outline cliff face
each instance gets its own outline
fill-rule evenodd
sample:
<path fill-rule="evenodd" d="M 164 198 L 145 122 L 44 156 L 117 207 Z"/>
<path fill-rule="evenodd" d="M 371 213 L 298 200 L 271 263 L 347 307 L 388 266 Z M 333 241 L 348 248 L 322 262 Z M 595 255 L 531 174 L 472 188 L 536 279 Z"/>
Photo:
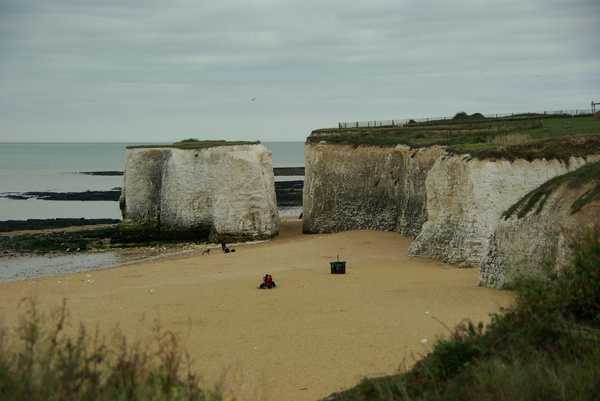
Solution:
<path fill-rule="evenodd" d="M 359 229 L 374 229 L 392 231 L 417 237 L 409 250 L 409 255 L 435 258 L 464 267 L 478 267 L 493 242 L 504 242 L 497 252 L 504 252 L 511 242 L 516 242 L 513 247 L 523 246 L 523 252 L 527 252 L 528 244 L 537 241 L 545 247 L 548 241 L 541 237 L 546 231 L 551 238 L 555 234 L 547 230 L 541 233 L 533 225 L 529 228 L 528 223 L 518 222 L 507 231 L 515 231 L 510 239 L 502 239 L 505 234 L 499 233 L 494 236 L 502 214 L 525 195 L 550 179 L 577 169 L 589 162 L 598 160 L 598 156 L 571 158 L 568 163 L 547 159 L 504 161 L 472 159 L 468 156 L 447 156 L 443 148 L 437 147 L 415 150 L 407 147 L 383 148 L 309 142 L 305 146 L 306 168 L 303 198 L 303 228 L 306 233 L 330 232 Z M 512 261 L 496 262 L 491 259 L 480 280 L 483 284 L 492 280 Z M 546 225 L 555 226 L 549 212 Z M 531 238 L 528 243 L 517 235 Z M 558 213 L 556 219 L 568 219 Z"/>
<path fill-rule="evenodd" d="M 421 232 L 409 249 L 409 255 L 437 258 L 462 267 L 476 267 L 488 249 L 490 239 L 496 228 L 501 214 L 528 193 L 550 179 L 581 167 L 586 161 L 581 158 L 572 158 L 568 164 L 557 160 L 535 160 L 531 162 L 519 159 L 512 162 L 504 161 L 474 160 L 466 156 L 453 156 L 439 159 L 430 171 L 426 180 L 428 221 L 424 224 Z"/>
<path fill-rule="evenodd" d="M 540 199 L 524 216 L 519 217 L 516 213 L 507 219 L 501 218 L 490 241 L 490 245 L 479 266 L 479 284 L 494 287 L 502 287 L 511 283 L 518 274 L 535 275 L 538 267 L 547 261 L 558 270 L 567 264 L 572 254 L 569 243 L 569 236 L 577 236 L 583 227 L 591 227 L 600 224 L 600 202 L 592 201 L 574 213 L 572 209 L 574 202 L 588 195 L 596 184 L 589 183 L 576 188 L 564 183 L 544 199 L 544 204 L 539 208 Z"/>
<path fill-rule="evenodd" d="M 303 232 L 308 233 L 317 233 L 359 229 L 373 229 L 398 232 L 402 234 L 415 236 L 419 233 L 423 224 L 427 219 L 425 187 L 424 183 L 428 172 L 438 158 L 444 154 L 443 148 L 435 147 L 422 150 L 412 150 L 407 147 L 386 148 L 361 146 L 356 148 L 349 145 L 331 145 L 308 142 L 305 146 L 305 177 L 303 195 Z"/>
<path fill-rule="evenodd" d="M 248 235 L 273 235 L 278 233 L 279 223 L 274 184 L 271 152 L 261 145 L 230 145 L 203 149 L 151 148 L 131 148 L 126 150 L 126 164 L 122 192 L 120 201 L 123 217 L 139 223 L 144 223 L 158 219 L 162 225 L 185 228 L 211 226 L 215 234 Z"/>

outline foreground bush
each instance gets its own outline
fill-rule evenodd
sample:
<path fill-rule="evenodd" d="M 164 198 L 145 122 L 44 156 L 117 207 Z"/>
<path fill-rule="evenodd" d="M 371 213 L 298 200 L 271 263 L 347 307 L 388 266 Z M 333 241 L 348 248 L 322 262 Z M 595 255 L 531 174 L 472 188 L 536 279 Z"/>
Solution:
<path fill-rule="evenodd" d="M 600 228 L 586 232 L 572 243 L 574 258 L 568 267 L 558 273 L 549 267 L 544 281 L 524 279 L 517 283 L 514 306 L 493 315 L 491 323 L 484 329 L 483 324 L 464 323 L 450 333 L 449 338 L 438 340 L 429 354 L 406 373 L 377 379 L 364 379 L 356 388 L 330 396 L 326 400 L 368 400 L 372 401 L 397 400 L 600 400 Z"/>
<path fill-rule="evenodd" d="M 48 318 L 42 317 L 31 300 L 24 300 L 30 307 L 28 314 L 24 317 L 16 332 L 0 329 L 0 401 L 17 400 L 62 400 L 196 400 L 209 401 L 223 399 L 219 389 L 207 391 L 200 388 L 198 378 L 189 371 L 189 360 L 178 347 L 176 336 L 170 332 L 162 332 L 159 326 L 155 328 L 151 342 L 145 348 L 139 344 L 129 345 L 124 335 L 117 333 L 110 342 L 100 339 L 98 333 L 93 336 L 87 334 L 84 327 L 80 327 L 77 336 L 72 337 L 63 331 L 65 312 L 64 304 L 56 323 L 48 324 Z M 184 363 L 187 363 L 188 371 L 182 372 Z"/>

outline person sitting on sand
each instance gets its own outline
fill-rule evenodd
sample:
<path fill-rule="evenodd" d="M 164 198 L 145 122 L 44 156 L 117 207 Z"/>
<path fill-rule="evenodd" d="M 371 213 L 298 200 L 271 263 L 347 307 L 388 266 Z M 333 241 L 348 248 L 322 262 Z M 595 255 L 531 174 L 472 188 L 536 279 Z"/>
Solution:
<path fill-rule="evenodd" d="M 268 274 L 266 274 L 263 278 L 263 282 L 260 286 L 259 288 L 263 289 L 267 289 L 274 288 L 276 285 L 272 278 L 272 276 Z"/>

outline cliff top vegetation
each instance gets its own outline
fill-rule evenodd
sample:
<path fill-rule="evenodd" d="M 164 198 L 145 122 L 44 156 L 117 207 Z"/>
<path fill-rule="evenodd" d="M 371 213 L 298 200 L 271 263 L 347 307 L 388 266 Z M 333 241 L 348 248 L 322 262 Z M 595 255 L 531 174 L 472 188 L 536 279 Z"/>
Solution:
<path fill-rule="evenodd" d="M 329 143 L 346 144 L 354 146 L 369 146 L 392 147 L 398 145 L 406 145 L 412 148 L 421 148 L 433 146 L 445 146 L 450 154 L 469 154 L 473 157 L 481 159 L 505 159 L 510 161 L 520 158 L 532 160 L 539 158 L 567 160 L 572 156 L 584 156 L 598 152 L 600 148 L 600 120 L 595 120 L 593 115 L 569 116 L 534 114 L 525 114 L 499 118 L 487 118 L 478 113 L 469 116 L 462 112 L 456 115 L 453 119 L 423 122 L 411 122 L 407 124 L 389 127 L 334 128 L 314 130 L 307 140 L 311 142 L 325 141 Z"/>
<path fill-rule="evenodd" d="M 170 145 L 141 145 L 129 146 L 128 149 L 139 148 L 163 148 L 167 147 L 181 149 L 203 149 L 222 146 L 247 145 L 260 144 L 260 141 L 236 141 L 214 140 L 202 140 L 191 138 L 183 140 L 174 143 Z"/>

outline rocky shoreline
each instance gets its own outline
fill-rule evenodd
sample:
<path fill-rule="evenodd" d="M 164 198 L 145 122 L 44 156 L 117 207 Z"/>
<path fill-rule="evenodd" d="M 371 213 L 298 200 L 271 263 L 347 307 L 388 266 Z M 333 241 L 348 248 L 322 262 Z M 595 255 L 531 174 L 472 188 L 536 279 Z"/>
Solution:
<path fill-rule="evenodd" d="M 41 191 L 18 193 L 14 193 L 3 195 L 3 197 L 14 200 L 25 200 L 33 198 L 41 200 L 60 201 L 113 201 L 118 202 L 121 192 L 120 188 L 116 188 L 108 191 L 96 191 L 74 192 L 55 192 Z"/>
<path fill-rule="evenodd" d="M 17 220 L 0 221 L 0 233 L 4 233 L 18 231 L 33 230 L 56 229 L 70 227 L 87 226 L 111 224 L 117 224 L 122 221 L 118 219 L 96 219 L 74 218 L 55 218 L 53 219 L 39 219 Z"/>

